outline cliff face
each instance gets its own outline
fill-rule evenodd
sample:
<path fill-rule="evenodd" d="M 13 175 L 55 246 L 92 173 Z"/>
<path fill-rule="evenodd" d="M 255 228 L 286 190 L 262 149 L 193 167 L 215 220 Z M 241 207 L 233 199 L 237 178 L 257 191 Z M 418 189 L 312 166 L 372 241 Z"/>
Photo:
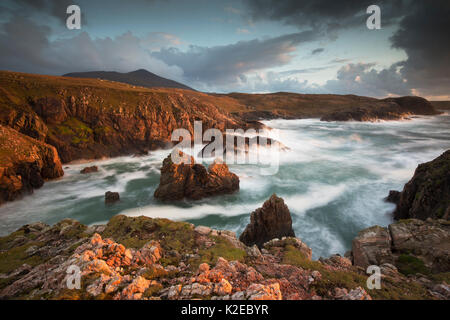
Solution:
<path fill-rule="evenodd" d="M 225 102 L 220 99 L 214 100 L 208 95 L 188 90 L 174 89 L 151 89 L 120 83 L 91 79 L 79 79 L 21 74 L 9 72 L 1 72 L 0 83 L 0 123 L 14 128 L 20 132 L 50 144 L 56 147 L 63 162 L 84 158 L 92 158 L 109 157 L 145 151 L 162 147 L 169 143 L 172 132 L 177 128 L 186 128 L 192 135 L 194 120 L 202 121 L 203 130 L 213 127 L 222 130 L 226 128 L 245 128 L 249 125 L 244 121 L 229 115 L 222 107 Z"/>
<path fill-rule="evenodd" d="M 403 190 L 397 197 L 397 206 L 394 212 L 394 219 L 401 219 L 414 218 L 424 220 L 428 218 L 437 218 L 450 220 L 450 150 L 448 150 L 439 157 L 429 162 L 421 164 L 418 166 L 411 180 L 405 185 Z"/>
<path fill-rule="evenodd" d="M 0 125 L 0 203 L 13 200 L 26 192 L 32 192 L 33 189 L 41 187 L 46 179 L 51 179 L 59 177 L 63 175 L 61 163 L 56 150 L 54 147 L 24 135 L 10 128 L 6 127 Z"/>

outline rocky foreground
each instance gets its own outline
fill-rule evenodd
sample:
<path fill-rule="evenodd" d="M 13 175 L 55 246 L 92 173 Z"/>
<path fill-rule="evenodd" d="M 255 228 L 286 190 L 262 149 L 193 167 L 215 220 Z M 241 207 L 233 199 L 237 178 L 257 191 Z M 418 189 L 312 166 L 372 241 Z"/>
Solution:
<path fill-rule="evenodd" d="M 449 261 L 450 225 L 444 220 L 433 221 L 407 220 L 395 223 L 386 228 L 376 227 L 363 230 L 353 242 L 353 251 L 346 257 L 336 255 L 311 261 L 311 249 L 299 239 L 294 237 L 275 238 L 261 245 L 246 245 L 238 240 L 233 232 L 216 230 L 187 223 L 144 217 L 135 218 L 118 215 L 111 219 L 107 225 L 86 226 L 68 218 L 53 226 L 38 223 L 27 225 L 6 237 L 0 238 L 0 299 L 131 299 L 136 300 L 171 299 L 277 300 L 324 299 L 355 300 L 380 299 L 450 299 L 449 274 Z M 283 233 L 283 222 L 277 222 L 280 207 L 284 207 L 281 199 L 274 195 L 257 211 L 276 223 L 271 227 Z M 381 289 L 367 289 L 366 266 L 377 263 L 381 271 Z M 69 289 L 68 284 L 77 284 L 73 280 L 73 269 L 80 272 L 80 288 Z"/>

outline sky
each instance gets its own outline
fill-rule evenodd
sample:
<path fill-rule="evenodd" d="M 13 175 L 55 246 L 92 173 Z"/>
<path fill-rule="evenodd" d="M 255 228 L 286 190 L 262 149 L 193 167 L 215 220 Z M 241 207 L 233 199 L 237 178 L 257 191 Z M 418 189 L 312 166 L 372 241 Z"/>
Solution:
<path fill-rule="evenodd" d="M 113 71 L 126 72 L 145 69 L 164 77 L 181 82 L 198 90 L 208 92 L 246 92 L 251 93 L 278 92 L 354 94 L 381 98 L 391 96 L 418 95 L 433 100 L 450 100 L 450 0 L 343 0 L 131 0 L 1 0 L 0 5 L 0 70 L 56 75 L 72 72 L 97 71 Z M 80 6 L 82 19 L 80 30 L 70 30 L 66 27 L 67 7 L 72 4 Z M 371 30 L 366 27 L 367 7 L 374 4 L 381 8 L 381 30 Z"/>

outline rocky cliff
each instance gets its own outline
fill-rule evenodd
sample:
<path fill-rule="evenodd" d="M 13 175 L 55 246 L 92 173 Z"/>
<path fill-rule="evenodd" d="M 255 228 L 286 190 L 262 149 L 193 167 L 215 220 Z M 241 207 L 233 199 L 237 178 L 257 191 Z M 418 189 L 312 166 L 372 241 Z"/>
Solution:
<path fill-rule="evenodd" d="M 450 220 L 450 150 L 448 150 L 439 157 L 429 162 L 421 164 L 416 168 L 413 178 L 404 186 L 403 192 L 398 193 L 392 191 L 389 198 L 397 205 L 394 214 L 394 219 L 401 219 L 414 218 L 424 220 L 428 218 Z"/>
<path fill-rule="evenodd" d="M 130 154 L 163 147 L 170 143 L 171 134 L 175 128 L 185 128 L 192 133 L 194 121 L 202 121 L 203 129 L 214 128 L 222 130 L 226 128 L 247 128 L 250 124 L 229 114 L 224 110 L 225 100 L 189 90 L 175 89 L 152 89 L 97 79 L 82 79 L 33 75 L 9 72 L 0 72 L 0 123 L 11 127 L 22 133 L 55 146 L 63 162 L 84 158 L 89 159 Z"/>
<path fill-rule="evenodd" d="M 13 200 L 24 194 L 42 186 L 45 180 L 60 177 L 63 175 L 61 163 L 56 150 L 54 147 L 24 135 L 10 128 L 0 125 L 0 203 Z"/>

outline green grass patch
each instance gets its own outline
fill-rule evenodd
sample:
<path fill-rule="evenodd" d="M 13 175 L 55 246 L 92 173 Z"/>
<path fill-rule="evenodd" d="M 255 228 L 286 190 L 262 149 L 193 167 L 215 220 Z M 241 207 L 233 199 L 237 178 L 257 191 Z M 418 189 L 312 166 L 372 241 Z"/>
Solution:
<path fill-rule="evenodd" d="M 420 273 L 425 275 L 430 274 L 430 270 L 427 268 L 422 260 L 414 256 L 407 254 L 401 254 L 397 260 L 396 265 L 399 271 L 400 272 L 405 275 L 414 274 Z"/>

